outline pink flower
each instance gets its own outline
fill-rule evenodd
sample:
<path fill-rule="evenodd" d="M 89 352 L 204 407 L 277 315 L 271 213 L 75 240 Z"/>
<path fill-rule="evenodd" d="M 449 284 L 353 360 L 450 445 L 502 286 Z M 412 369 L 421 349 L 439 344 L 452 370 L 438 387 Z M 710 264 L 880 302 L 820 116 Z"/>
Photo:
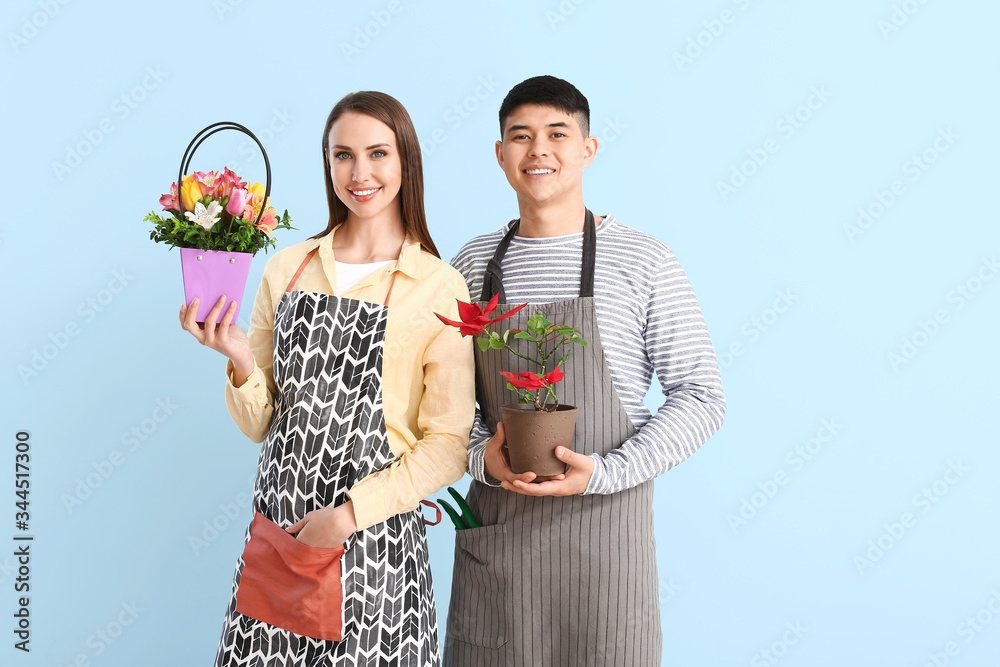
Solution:
<path fill-rule="evenodd" d="M 274 230 L 278 223 L 275 209 L 271 208 L 266 208 L 259 222 L 256 226 L 257 229 L 264 232 L 268 236 L 272 236 Z"/>
<path fill-rule="evenodd" d="M 195 182 L 199 184 L 203 196 L 208 196 L 214 199 L 221 198 L 219 193 L 223 182 L 221 173 L 217 171 L 211 171 L 209 172 L 195 172 L 193 175 Z"/>
<path fill-rule="evenodd" d="M 224 172 L 220 179 L 221 184 L 219 190 L 219 197 L 222 198 L 230 197 L 233 190 L 246 189 L 247 183 L 240 181 L 240 178 L 232 171 L 228 167 L 224 167 Z"/>
<path fill-rule="evenodd" d="M 229 194 L 229 201 L 224 209 L 235 218 L 241 217 L 243 214 L 249 200 L 249 192 L 245 189 L 232 189 Z"/>
<path fill-rule="evenodd" d="M 176 183 L 171 184 L 170 192 L 161 196 L 159 203 L 163 206 L 163 210 L 177 211 L 179 212 L 177 195 L 178 196 Z"/>

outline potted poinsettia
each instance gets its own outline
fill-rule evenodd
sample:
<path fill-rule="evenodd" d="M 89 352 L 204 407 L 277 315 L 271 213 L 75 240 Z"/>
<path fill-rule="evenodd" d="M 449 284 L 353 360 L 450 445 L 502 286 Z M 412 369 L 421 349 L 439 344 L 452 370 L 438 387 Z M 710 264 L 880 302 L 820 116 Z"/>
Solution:
<path fill-rule="evenodd" d="M 555 475 L 564 472 L 565 464 L 555 457 L 554 450 L 559 446 L 571 447 L 578 408 L 560 403 L 554 386 L 565 378 L 563 367 L 576 344 L 587 346 L 579 330 L 564 324 L 553 323 L 538 312 L 527 319 L 526 330 L 512 329 L 500 333 L 489 329 L 492 325 L 517 313 L 528 305 L 524 304 L 494 319 L 489 316 L 497 307 L 498 295 L 483 309 L 478 305 L 458 301 L 460 321 L 454 321 L 436 314 L 444 323 L 458 328 L 463 336 L 475 336 L 482 351 L 503 349 L 537 367 L 537 372 L 499 372 L 506 380 L 506 387 L 517 395 L 518 402 L 501 406 L 511 467 L 516 474 L 531 471 L 539 475 Z M 516 350 L 513 341 L 525 341 Z"/>
<path fill-rule="evenodd" d="M 252 256 L 262 249 L 266 251 L 276 243 L 271 234 L 278 228 L 293 229 L 287 210 L 279 217 L 270 203 L 270 166 L 264 153 L 269 183 L 247 183 L 227 167 L 222 171 L 196 172 L 180 177 L 159 200 L 165 215 L 150 212 L 143 220 L 154 224 L 149 239 L 180 248 L 186 304 L 196 297 L 204 304 L 214 304 L 222 295 L 237 300 L 236 320 L 244 292 Z M 224 129 L 237 129 L 244 132 L 256 141 L 256 137 L 243 126 L 228 121 L 208 126 L 192 141 L 182 161 L 181 174 L 186 169 L 194 150 L 204 137 Z M 199 310 L 198 321 L 203 322 L 210 308 Z"/>

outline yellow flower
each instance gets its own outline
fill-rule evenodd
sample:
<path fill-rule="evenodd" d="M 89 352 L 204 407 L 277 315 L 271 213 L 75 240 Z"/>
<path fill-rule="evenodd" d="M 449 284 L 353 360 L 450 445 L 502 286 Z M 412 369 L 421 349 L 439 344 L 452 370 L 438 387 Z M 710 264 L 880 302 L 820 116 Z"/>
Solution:
<path fill-rule="evenodd" d="M 202 199 L 203 195 L 198 183 L 194 181 L 193 177 L 189 176 L 183 179 L 180 195 L 182 205 L 185 211 L 191 211 L 196 203 Z"/>
<path fill-rule="evenodd" d="M 264 201 L 264 197 L 266 189 L 265 184 L 259 183 L 254 183 L 248 186 L 248 191 L 250 195 L 249 202 L 253 210 L 253 217 L 254 219 L 259 215 L 262 208 L 268 206 Z"/>

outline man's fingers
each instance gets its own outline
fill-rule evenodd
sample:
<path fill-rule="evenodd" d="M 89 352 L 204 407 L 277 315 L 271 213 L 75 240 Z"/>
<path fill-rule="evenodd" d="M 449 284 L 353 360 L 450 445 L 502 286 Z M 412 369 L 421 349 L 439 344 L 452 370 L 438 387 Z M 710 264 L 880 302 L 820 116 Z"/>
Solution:
<path fill-rule="evenodd" d="M 560 446 L 555 449 L 555 455 L 559 460 L 572 466 L 576 466 L 580 465 L 582 459 L 590 458 L 573 451 L 568 448 Z"/>

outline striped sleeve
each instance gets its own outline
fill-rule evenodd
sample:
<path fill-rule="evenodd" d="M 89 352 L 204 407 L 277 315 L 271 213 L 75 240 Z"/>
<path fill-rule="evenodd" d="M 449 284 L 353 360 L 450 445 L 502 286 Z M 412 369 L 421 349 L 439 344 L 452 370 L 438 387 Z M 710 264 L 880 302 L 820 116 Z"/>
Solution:
<path fill-rule="evenodd" d="M 644 334 L 645 352 L 657 375 L 664 397 L 664 402 L 650 420 L 643 424 L 634 436 L 604 456 L 594 455 L 595 469 L 586 493 L 609 494 L 633 487 L 669 470 L 689 457 L 722 425 L 726 405 L 714 349 L 699 306 L 689 282 L 676 257 L 669 253 L 654 279 L 649 297 Z"/>

